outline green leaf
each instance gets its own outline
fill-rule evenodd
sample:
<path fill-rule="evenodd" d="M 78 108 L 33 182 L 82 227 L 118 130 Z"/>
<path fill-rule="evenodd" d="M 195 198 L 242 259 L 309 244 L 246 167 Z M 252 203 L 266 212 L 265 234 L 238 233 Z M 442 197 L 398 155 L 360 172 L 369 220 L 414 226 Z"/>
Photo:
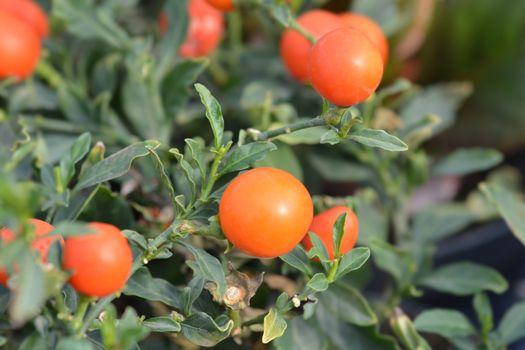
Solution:
<path fill-rule="evenodd" d="M 332 238 L 334 249 L 334 257 L 337 258 L 340 256 L 340 249 L 342 241 L 345 231 L 345 227 L 346 213 L 342 213 L 337 217 L 336 221 L 333 226 L 332 231 Z"/>
<path fill-rule="evenodd" d="M 472 337 L 470 338 L 459 338 L 449 339 L 450 343 L 453 345 L 455 350 L 479 350 L 479 349 L 476 344 L 476 340 L 473 340 Z M 491 349 L 493 348 L 488 348 Z"/>
<path fill-rule="evenodd" d="M 372 257 L 377 266 L 382 270 L 387 272 L 392 275 L 400 288 L 405 287 L 411 277 L 412 272 L 415 268 L 414 263 L 410 258 L 408 254 L 402 251 L 398 248 L 386 242 L 373 239 L 371 243 Z"/>
<path fill-rule="evenodd" d="M 78 197 L 73 197 L 73 201 L 70 201 L 70 207 L 73 203 L 76 206 L 80 204 L 77 210 L 71 211 L 72 216 L 68 218 L 56 216 L 52 219 L 54 223 L 64 220 L 74 221 L 79 216 L 81 220 L 88 222 L 95 221 L 109 223 L 119 227 L 132 227 L 135 223 L 135 217 L 130 205 L 129 201 L 118 193 L 111 191 L 110 186 L 100 185 L 95 186 L 91 192 L 89 189 L 80 191 L 89 195 L 85 200 L 81 196 L 77 204 L 76 199 Z"/>
<path fill-rule="evenodd" d="M 317 273 L 308 281 L 307 286 L 308 287 L 315 291 L 320 292 L 324 291 L 328 288 L 329 284 L 329 283 L 325 274 L 323 273 Z"/>
<path fill-rule="evenodd" d="M 163 279 L 157 278 L 153 278 L 147 268 L 142 267 L 133 274 L 128 281 L 123 293 L 126 295 L 137 296 L 144 299 L 154 301 L 159 301 L 180 311 L 182 306 L 180 302 L 181 298 L 181 294 L 178 288 Z"/>
<path fill-rule="evenodd" d="M 263 158 L 271 151 L 278 149 L 272 142 L 254 142 L 248 144 L 242 145 L 234 149 L 225 161 L 218 175 L 221 176 L 228 173 L 246 169 L 250 167 L 254 162 Z"/>
<path fill-rule="evenodd" d="M 473 306 L 477 316 L 479 322 L 481 326 L 481 330 L 482 334 L 487 335 L 492 330 L 493 326 L 493 316 L 491 304 L 489 299 L 486 294 L 482 293 L 477 293 L 474 297 L 473 302 Z"/>
<path fill-rule="evenodd" d="M 0 291 L 0 312 L 4 314 L 7 309 L 9 304 L 10 294 L 6 288 L 1 288 Z"/>
<path fill-rule="evenodd" d="M 78 37 L 85 39 L 98 39 L 115 48 L 119 49 L 123 49 L 129 46 L 130 40 L 125 31 L 119 27 L 108 12 L 101 7 L 93 6 L 92 1 L 82 0 L 75 1 L 61 0 L 55 0 L 53 3 L 53 14 L 62 19 L 67 23 L 66 29 Z"/>
<path fill-rule="evenodd" d="M 399 113 L 403 120 L 405 129 L 410 129 L 414 125 L 419 124 L 421 120 L 425 118 L 429 115 L 436 115 L 440 117 L 442 122 L 433 126 L 433 134 L 437 134 L 452 125 L 456 118 L 456 113 L 465 100 L 472 93 L 472 86 L 468 83 L 444 83 L 434 85 L 426 88 L 413 95 L 411 99 L 403 106 Z"/>
<path fill-rule="evenodd" d="M 209 347 L 215 345 L 229 336 L 234 325 L 234 321 L 225 316 L 220 316 L 214 320 L 209 315 L 202 312 L 196 312 L 187 318 L 181 323 L 182 329 L 182 334 L 191 342 L 197 345 Z"/>
<path fill-rule="evenodd" d="M 161 316 L 157 317 L 149 318 L 142 323 L 147 327 L 153 332 L 180 332 L 182 328 L 180 323 L 176 321 L 171 317 L 167 316 Z"/>
<path fill-rule="evenodd" d="M 414 324 L 418 331 L 438 334 L 446 338 L 467 337 L 475 334 L 476 331 L 465 315 L 458 311 L 445 309 L 434 309 L 432 310 L 424 311 L 415 319 Z"/>
<path fill-rule="evenodd" d="M 308 144 L 313 145 L 319 144 L 321 139 L 326 132 L 327 128 L 323 126 L 313 127 L 299 130 L 289 133 L 278 136 L 278 140 L 286 143 L 290 145 Z M 270 129 L 282 127 L 286 124 L 280 123 L 275 123 L 270 125 Z M 297 123 L 298 122 L 307 120 L 312 118 L 301 118 L 297 119 Z"/>
<path fill-rule="evenodd" d="M 354 182 L 369 181 L 373 176 L 373 175 L 369 168 L 349 160 L 337 155 L 332 152 L 321 152 L 317 150 L 306 155 L 309 162 L 321 176 L 325 180 L 336 182 Z"/>
<path fill-rule="evenodd" d="M 293 317 L 289 322 L 283 335 L 275 340 L 272 344 L 279 350 L 289 350 L 293 349 L 302 350 L 318 350 L 327 348 L 322 345 L 327 342 L 316 326 L 311 320 L 307 321 L 300 317 Z"/>
<path fill-rule="evenodd" d="M 341 138 L 337 132 L 333 130 L 327 130 L 321 137 L 319 141 L 320 144 L 324 144 L 335 145 L 341 142 Z"/>
<path fill-rule="evenodd" d="M 92 344 L 87 340 L 83 339 L 69 338 L 62 338 L 58 343 L 56 347 L 56 350 L 92 350 L 94 349 Z"/>
<path fill-rule="evenodd" d="M 19 350 L 46 350 L 50 349 L 51 345 L 46 338 L 42 336 L 36 331 L 30 335 L 26 337 L 18 349 Z"/>
<path fill-rule="evenodd" d="M 347 138 L 362 144 L 366 146 L 373 147 L 396 152 L 401 151 L 405 151 L 409 148 L 405 143 L 395 136 L 392 135 L 383 130 L 369 129 L 364 129 L 356 130 L 352 130 Z"/>
<path fill-rule="evenodd" d="M 222 147 L 222 141 L 224 133 L 224 121 L 220 104 L 205 86 L 199 83 L 194 85 L 201 99 L 202 104 L 205 106 L 206 112 L 206 116 L 209 122 L 213 132 L 214 137 L 215 149 L 218 150 Z"/>
<path fill-rule="evenodd" d="M 411 321 L 400 309 L 396 309 L 390 320 L 390 324 L 393 331 L 396 336 L 401 342 L 407 350 L 432 350 L 426 341 L 417 331 L 414 325 Z"/>
<path fill-rule="evenodd" d="M 158 154 L 156 153 L 154 147 L 146 146 L 150 154 L 154 164 L 156 170 L 161 180 L 161 181 L 168 193 L 172 202 L 173 208 L 177 208 L 176 194 L 173 185 L 171 181 Z"/>
<path fill-rule="evenodd" d="M 164 33 L 159 45 L 159 62 L 156 68 L 156 75 L 160 77 L 164 74 L 167 67 L 175 61 L 178 56 L 179 48 L 186 38 L 189 25 L 188 4 L 188 0 L 181 0 L 177 1 L 169 1 L 165 2 L 163 12 L 166 16 L 168 21 L 168 31 Z"/>
<path fill-rule="evenodd" d="M 359 223 L 359 227 L 358 244 L 369 246 L 372 240 L 385 241 L 387 240 L 388 230 L 387 216 L 384 211 L 380 198 L 375 190 L 369 188 L 362 190 L 360 190 L 353 196 L 356 207 L 360 209 L 357 212 Z"/>
<path fill-rule="evenodd" d="M 263 325 L 264 329 L 263 331 L 262 342 L 266 344 L 277 338 L 281 337 L 285 331 L 287 327 L 287 323 L 283 317 L 276 309 L 272 308 L 265 317 Z"/>
<path fill-rule="evenodd" d="M 375 324 L 379 321 L 378 320 L 367 301 L 358 290 L 343 284 L 336 283 L 331 285 L 329 289 L 319 295 L 319 301 L 333 316 L 339 320 L 361 326 L 367 326 Z"/>
<path fill-rule="evenodd" d="M 164 104 L 167 115 L 176 115 L 187 103 L 193 92 L 191 88 L 193 84 L 204 71 L 210 62 L 208 58 L 198 58 L 200 59 L 184 60 L 176 63 L 170 71 L 165 76 L 161 84 L 161 88 L 162 100 Z M 173 60 L 177 56 L 173 56 L 165 59 Z M 158 74 L 161 74 L 160 68 L 158 68 Z M 178 4 L 182 2 L 175 2 Z"/>
<path fill-rule="evenodd" d="M 141 322 L 135 310 L 128 306 L 125 310 L 120 320 L 116 322 L 113 320 L 106 320 L 111 324 L 110 326 L 116 327 L 118 344 L 115 348 L 126 350 L 137 349 L 139 341 L 147 337 L 151 330 Z M 107 347 L 113 340 L 111 336 L 110 339 L 104 339 L 104 333 L 102 333 L 104 342 Z M 105 323 L 106 319 L 102 319 L 102 323 Z"/>
<path fill-rule="evenodd" d="M 316 234 L 312 232 L 308 232 L 311 241 L 313 246 L 312 247 L 307 253 L 310 258 L 316 257 L 320 258 L 319 259 L 322 263 L 326 263 L 331 261 L 329 257 L 327 249 L 324 244 L 322 240 Z"/>
<path fill-rule="evenodd" d="M 184 156 L 177 148 L 173 148 L 168 151 L 174 155 L 178 162 L 176 169 L 175 177 L 177 186 L 179 190 L 191 200 L 189 201 L 193 203 L 196 198 L 197 194 L 197 185 L 195 180 L 198 179 L 197 169 L 193 167 L 185 158 L 184 160 Z M 176 201 L 177 205 L 179 203 Z"/>
<path fill-rule="evenodd" d="M 146 239 L 143 235 L 138 233 L 138 232 L 130 230 L 123 230 L 122 233 L 127 237 L 128 241 L 132 243 L 141 249 L 141 251 L 146 252 L 148 249 L 148 243 Z"/>
<path fill-rule="evenodd" d="M 435 242 L 451 235 L 459 232 L 475 221 L 476 217 L 468 207 L 462 203 L 451 203 L 445 205 L 435 206 L 421 211 L 416 214 L 414 218 L 414 222 L 412 230 L 414 239 L 420 241 L 428 241 Z"/>
<path fill-rule="evenodd" d="M 512 306 L 504 315 L 498 327 L 498 330 L 505 344 L 509 344 L 514 342 L 524 337 L 525 337 L 525 302 L 521 302 Z"/>
<path fill-rule="evenodd" d="M 388 97 L 395 96 L 408 91 L 413 87 L 413 83 L 410 81 L 403 78 L 397 78 L 394 82 L 378 91 L 377 94 L 377 98 L 381 101 Z"/>
<path fill-rule="evenodd" d="M 439 162 L 433 167 L 432 172 L 434 176 L 443 176 L 447 175 L 464 176 L 472 173 L 489 169 L 499 164 L 503 159 L 503 155 L 495 149 L 471 148 L 469 149 L 461 149 L 454 152 Z"/>
<path fill-rule="evenodd" d="M 392 338 L 379 334 L 376 325 L 368 326 L 356 326 L 343 322 L 338 318 L 334 316 L 333 312 L 319 303 L 314 314 L 317 325 L 317 329 L 318 337 L 322 337 L 326 339 L 328 343 L 333 345 L 329 349 L 348 349 L 351 344 L 351 349 L 366 349 L 397 350 L 395 343 Z"/>
<path fill-rule="evenodd" d="M 188 138 L 184 140 L 187 146 L 186 150 L 189 151 L 188 162 L 189 162 L 198 168 L 200 173 L 201 179 L 204 179 L 206 176 L 206 162 L 205 158 L 206 154 L 205 143 L 201 138 L 195 137 L 197 138 Z"/>
<path fill-rule="evenodd" d="M 437 291 L 458 295 L 469 295 L 484 291 L 491 291 L 500 294 L 507 290 L 508 284 L 504 277 L 497 271 L 491 268 L 481 265 L 469 262 L 455 263 L 436 269 L 429 275 L 423 278 L 420 282 L 422 285 Z"/>
<path fill-rule="evenodd" d="M 189 282 L 187 286 L 183 288 L 183 291 L 181 297 L 181 303 L 183 306 L 183 312 L 186 314 L 191 314 L 191 309 L 193 305 L 202 292 L 205 284 L 205 279 L 199 276 L 196 276 Z"/>
<path fill-rule="evenodd" d="M 517 194 L 506 188 L 497 184 L 487 182 L 481 184 L 480 187 L 482 191 L 495 206 L 517 239 L 521 241 L 525 246 L 525 203 Z"/>
<path fill-rule="evenodd" d="M 197 276 L 203 277 L 206 281 L 210 281 L 216 284 L 218 295 L 222 298 L 226 290 L 226 279 L 224 271 L 219 260 L 202 249 L 195 247 L 190 244 L 184 242 L 180 242 L 191 252 L 195 260 L 191 261 L 187 261 L 187 263 Z"/>
<path fill-rule="evenodd" d="M 5 244 L 0 245 L 0 266 L 7 267 L 11 267 L 16 260 L 20 257 L 25 256 L 28 252 L 27 247 L 28 245 L 26 241 L 22 239 L 17 239 L 12 242 Z"/>
<path fill-rule="evenodd" d="M 60 171 L 62 179 L 63 186 L 67 186 L 69 182 L 73 177 L 75 173 L 75 165 L 83 158 L 84 158 L 89 151 L 91 142 L 91 135 L 88 133 L 83 133 L 73 144 L 70 149 L 68 153 L 63 156 L 60 162 Z"/>
<path fill-rule="evenodd" d="M 280 259 L 302 272 L 306 275 L 309 276 L 313 274 L 313 271 L 310 264 L 310 260 L 307 254 L 302 245 L 297 245 L 292 251 L 286 254 L 279 257 Z"/>
<path fill-rule="evenodd" d="M 36 80 L 18 87 L 11 95 L 7 101 L 8 105 L 7 111 L 11 115 L 16 115 L 22 112 L 27 111 L 44 110 L 49 111 L 56 110 L 58 106 L 58 102 L 56 92 L 46 85 Z"/>
<path fill-rule="evenodd" d="M 17 285 L 13 292 L 12 300 L 9 309 L 12 323 L 19 326 L 39 313 L 47 298 L 44 276 L 41 265 L 36 263 L 31 251 L 25 250 L 17 260 L 16 264 L 20 267 L 20 271 L 17 275 Z"/>
<path fill-rule="evenodd" d="M 290 22 L 291 14 L 290 10 L 287 5 L 274 3 L 270 3 L 267 5 L 271 15 L 275 20 L 283 26 L 285 27 L 289 27 L 290 26 Z"/>
<path fill-rule="evenodd" d="M 294 152 L 293 148 L 287 144 L 279 141 L 275 141 L 274 143 L 277 147 L 277 149 L 267 154 L 264 158 L 259 160 L 254 163 L 254 167 L 269 167 L 278 168 L 287 172 L 291 173 L 295 177 L 301 181 L 303 181 L 303 170 L 298 158 Z"/>
<path fill-rule="evenodd" d="M 74 190 L 78 191 L 85 188 L 114 179 L 123 175 L 129 170 L 133 161 L 137 158 L 146 156 L 150 153 L 146 146 L 152 147 L 154 149 L 161 145 L 156 141 L 144 141 L 129 146 L 97 163 L 86 171 L 80 178 Z"/>
<path fill-rule="evenodd" d="M 370 257 L 370 249 L 367 247 L 358 247 L 353 249 L 342 257 L 340 261 L 336 275 L 336 280 L 351 272 L 359 269 L 367 262 Z"/>
<path fill-rule="evenodd" d="M 64 221 L 57 224 L 53 230 L 49 234 L 49 236 L 55 235 L 59 235 L 65 238 L 72 236 L 76 236 L 95 233 L 93 229 L 87 226 L 87 223 L 77 222 L 72 222 Z"/>
<path fill-rule="evenodd" d="M 169 142 L 169 135 L 171 128 L 167 117 L 160 99 L 160 85 L 154 78 L 149 57 L 149 47 L 142 47 L 137 49 L 133 53 L 128 55 L 126 61 L 126 69 L 127 73 L 124 81 L 122 85 L 121 94 L 122 104 L 128 121 L 134 132 L 143 139 L 158 139 L 161 143 L 165 144 Z"/>
<path fill-rule="evenodd" d="M 277 299 L 274 306 L 277 311 L 280 311 L 286 308 L 289 300 L 290 300 L 290 298 L 286 292 L 282 292 Z"/>

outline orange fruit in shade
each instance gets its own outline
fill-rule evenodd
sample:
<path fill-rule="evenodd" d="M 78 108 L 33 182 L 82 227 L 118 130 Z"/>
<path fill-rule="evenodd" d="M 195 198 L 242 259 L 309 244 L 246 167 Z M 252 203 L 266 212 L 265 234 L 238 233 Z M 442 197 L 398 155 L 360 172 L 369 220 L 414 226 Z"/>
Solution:
<path fill-rule="evenodd" d="M 312 44 L 300 33 L 293 29 L 287 29 L 283 34 L 280 43 L 280 53 L 283 61 L 290 74 L 296 79 L 300 81 L 306 81 L 308 78 L 308 54 Z M 297 18 L 297 22 L 309 33 L 317 39 L 323 35 L 337 28 L 341 27 L 342 23 L 338 15 L 322 10 L 311 10 L 303 14 Z"/>
<path fill-rule="evenodd" d="M 360 14 L 354 13 L 344 13 L 339 16 L 344 26 L 348 26 L 359 30 L 363 32 L 366 36 L 378 50 L 380 53 L 384 63 L 386 64 L 388 60 L 389 52 L 389 47 L 387 39 L 383 31 L 379 25 L 369 17 Z"/>
<path fill-rule="evenodd" d="M 210 5 L 222 11 L 228 12 L 234 10 L 234 5 L 232 0 L 206 0 Z"/>
<path fill-rule="evenodd" d="M 41 44 L 38 36 L 36 32 L 32 27 L 22 20 L 4 11 L 0 11 L 0 79 L 10 77 L 25 78 L 31 74 L 39 59 L 41 48 Z M 23 2 L 28 0 L 19 0 Z"/>
<path fill-rule="evenodd" d="M 358 239 L 359 225 L 357 216 L 355 214 L 350 208 L 342 206 L 337 206 L 324 211 L 318 214 L 314 217 L 309 229 L 312 232 L 318 236 L 324 244 L 328 252 L 330 259 L 334 259 L 333 227 L 337 219 L 341 214 L 346 213 L 343 238 L 342 239 L 340 250 L 340 254 L 344 254 L 351 250 L 355 245 Z M 302 244 L 308 252 L 313 246 L 309 235 L 306 235 L 303 240 Z"/>
<path fill-rule="evenodd" d="M 181 45 L 179 49 L 179 53 L 182 57 L 189 58 L 195 58 L 209 55 L 219 46 L 224 29 L 224 22 L 223 13 L 210 5 L 204 0 L 190 0 L 188 5 L 189 21 L 189 26 L 186 39 Z M 168 18 L 165 13 L 161 13 L 159 20 L 159 26 L 162 33 L 165 33 L 168 29 Z"/>
<path fill-rule="evenodd" d="M 94 297 L 102 297 L 115 293 L 124 287 L 131 271 L 133 257 L 127 239 L 117 227 L 105 223 L 93 222 L 87 225 L 95 232 L 88 234 L 68 237 L 65 242 L 63 258 L 63 268 L 72 272 L 69 282 L 73 288 L 82 294 Z"/>
<path fill-rule="evenodd" d="M 228 185 L 223 194 L 219 207 L 219 216 L 221 228 L 229 241 L 242 252 L 255 257 L 268 258 L 279 256 L 288 253 L 302 240 L 312 220 L 313 214 L 313 204 L 309 193 L 303 184 L 291 174 L 282 170 L 273 168 L 257 168 L 245 172 L 239 175 Z"/>
<path fill-rule="evenodd" d="M 48 36 L 49 32 L 49 25 L 47 15 L 43 10 L 36 2 L 29 0 L 0 0 L 0 11 L 4 12 L 13 16 L 24 22 L 33 28 L 36 32 L 39 38 L 42 39 Z"/>
<path fill-rule="evenodd" d="M 311 49 L 308 58 L 309 81 L 317 92 L 335 105 L 344 106 L 350 106 L 365 100 L 376 90 L 382 78 L 384 64 L 380 53 L 367 37 L 361 31 L 348 27 L 344 27 L 332 31 L 321 37 Z"/>
<path fill-rule="evenodd" d="M 45 236 L 55 228 L 46 222 L 38 219 L 30 219 L 29 224 L 33 226 L 35 231 L 36 236 L 32 244 L 32 248 L 40 253 L 42 262 L 46 262 L 49 248 L 55 240 L 59 240 L 63 245 L 64 241 L 60 235 L 49 236 Z M 0 231 L 0 238 L 5 245 L 15 239 L 15 233 L 8 228 L 2 228 Z M 6 271 L 2 269 L 0 272 L 0 284 L 6 286 L 8 278 Z"/>

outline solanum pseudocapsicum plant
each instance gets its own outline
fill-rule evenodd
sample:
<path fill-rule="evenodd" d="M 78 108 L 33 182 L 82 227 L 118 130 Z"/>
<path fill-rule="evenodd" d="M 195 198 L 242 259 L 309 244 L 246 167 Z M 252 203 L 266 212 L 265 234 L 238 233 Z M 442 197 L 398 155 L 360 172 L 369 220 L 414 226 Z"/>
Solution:
<path fill-rule="evenodd" d="M 208 2 L 214 7 L 228 6 L 228 40 L 209 58 L 184 59 L 183 44 L 191 44 L 191 6 L 194 1 L 169 1 L 147 21 L 136 17 L 138 7 L 116 1 L 101 2 L 55 0 L 52 5 L 53 32 L 32 78 L 22 82 L 9 79 L 1 89 L 0 139 L 0 224 L 13 232 L 13 239 L 0 245 L 0 264 L 10 278 L 2 292 L 0 307 L 6 311 L 1 341 L 9 348 L 107 349 L 170 348 L 170 343 L 234 347 L 233 340 L 249 348 L 262 342 L 279 349 L 361 348 L 398 349 L 431 348 L 419 332 L 436 334 L 458 348 L 479 347 L 497 349 L 521 337 L 522 303 L 512 307 L 495 329 L 487 292 L 501 293 L 508 287 L 499 272 L 479 264 L 459 262 L 433 269 L 430 263 L 435 243 L 472 223 L 496 217 L 500 211 L 519 237 L 523 237 L 523 222 L 516 217 L 523 205 L 508 193 L 514 180 L 507 170 L 495 173 L 463 202 L 448 203 L 429 208 L 413 208 L 412 193 L 431 176 L 455 176 L 488 169 L 501 161 L 499 152 L 481 149 L 461 150 L 436 163 L 421 146 L 427 139 L 453 124 L 455 111 L 470 91 L 466 84 L 444 84 L 420 89 L 403 80 L 386 85 L 373 94 L 386 61 L 381 45 L 343 24 L 326 38 L 301 21 L 307 10 L 295 20 L 285 1 Z M 278 40 L 268 40 L 268 50 L 258 51 L 240 41 L 240 12 L 274 19 L 287 28 L 282 40 L 290 36 L 306 49 L 301 62 L 307 62 L 307 80 L 326 98 L 343 106 L 330 105 L 304 84 L 281 80 L 286 73 L 284 64 L 273 74 L 275 62 L 288 59 L 277 54 Z M 402 300 L 417 299 L 426 288 L 471 297 L 480 322 L 479 330 L 459 311 L 447 309 L 425 310 L 412 322 L 400 308 Z M 331 181 L 351 181 L 361 188 L 351 197 L 312 196 L 300 180 L 315 189 L 310 172 Z M 44 265 L 34 249 L 41 232 L 30 223 L 36 216 L 55 226 L 47 238 L 62 236 L 64 241 L 52 239 Z M 336 62 L 341 69 L 361 77 L 333 76 L 320 43 L 326 43 L 332 58 L 342 53 L 371 62 L 364 71 L 354 60 Z M 346 33 L 364 43 L 364 48 L 345 43 L 335 48 L 330 38 Z M 161 12 L 167 17 L 168 31 L 153 38 Z M 388 273 L 377 291 L 366 287 L 378 274 L 378 269 Z M 367 88 L 357 93 L 341 94 L 344 87 L 333 89 L 338 82 L 351 92 L 357 87 Z M 298 119 L 297 114 L 309 115 L 315 110 L 319 117 Z M 199 76 L 205 84 L 193 85 Z M 277 27 L 270 21 L 269 34 Z"/>

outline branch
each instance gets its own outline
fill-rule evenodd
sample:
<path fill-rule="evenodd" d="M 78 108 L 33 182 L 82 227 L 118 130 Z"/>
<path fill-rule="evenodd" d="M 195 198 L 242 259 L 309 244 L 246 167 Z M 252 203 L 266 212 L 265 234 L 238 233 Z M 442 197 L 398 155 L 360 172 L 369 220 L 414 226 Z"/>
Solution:
<path fill-rule="evenodd" d="M 314 118 L 300 121 L 290 124 L 286 126 L 271 130 L 263 132 L 255 129 L 248 129 L 248 133 L 257 141 L 264 141 L 282 135 L 291 133 L 295 131 L 315 127 L 320 126 L 324 126 L 329 125 L 328 121 L 322 116 L 319 116 Z"/>

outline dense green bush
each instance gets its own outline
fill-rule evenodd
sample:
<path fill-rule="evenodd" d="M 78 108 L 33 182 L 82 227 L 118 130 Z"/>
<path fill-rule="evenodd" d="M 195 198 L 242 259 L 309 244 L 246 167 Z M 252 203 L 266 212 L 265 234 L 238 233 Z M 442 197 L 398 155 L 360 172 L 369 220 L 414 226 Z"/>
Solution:
<path fill-rule="evenodd" d="M 293 0 L 289 6 L 278 0 L 237 1 L 238 9 L 227 14 L 227 30 L 221 46 L 210 57 L 186 59 L 177 55 L 188 30 L 187 0 L 172 0 L 164 4 L 129 0 L 89 1 L 54 0 L 49 6 L 52 31 L 33 75 L 25 80 L 5 79 L 0 82 L 0 223 L 18 233 L 15 240 L 0 244 L 0 265 L 10 272 L 9 288 L 0 288 L 0 342 L 5 349 L 156 349 L 209 347 L 228 348 L 323 349 L 501 349 L 524 336 L 525 304 L 517 303 L 497 323 L 488 295 L 505 293 L 509 286 L 503 275 L 491 267 L 461 260 L 436 268 L 432 258 L 440 242 L 468 227 L 503 216 L 519 240 L 525 243 L 524 205 L 518 197 L 519 177 L 514 169 L 504 167 L 491 171 L 504 157 L 496 150 L 480 148 L 459 149 L 446 156 L 427 152 L 425 143 L 454 125 L 458 109 L 473 90 L 467 82 L 442 83 L 421 87 L 394 76 L 397 58 L 393 57 L 381 87 L 364 102 L 344 108 L 331 105 L 311 88 L 290 79 L 279 57 L 278 43 L 283 27 L 297 27 L 296 14 L 325 2 Z M 305 183 L 312 195 L 316 213 L 340 204 L 356 211 L 360 227 L 357 247 L 330 260 L 322 241 L 311 235 L 314 247 L 308 253 L 300 243 L 288 254 L 272 259 L 256 259 L 240 252 L 224 238 L 217 210 L 226 185 L 241 172 L 252 167 L 276 167 L 287 171 Z M 67 282 L 71 273 L 62 266 L 63 247 L 56 241 L 50 247 L 45 264 L 30 249 L 35 234 L 25 223 L 34 216 L 47 221 L 66 239 L 91 233 L 87 221 L 108 222 L 123 230 L 135 255 L 129 280 L 121 292 L 100 298 L 81 296 Z M 395 43 L 410 24 L 413 2 L 354 1 L 353 10 L 375 17 Z M 471 320 L 459 310 L 430 308 L 414 314 L 403 311 L 405 300 L 416 300 L 429 290 L 472 299 L 476 320 Z M 486 180 L 466 195 L 455 196 L 461 177 L 478 172 L 487 172 Z M 344 216 L 340 216 L 333 229 L 334 246 L 343 238 Z M 157 27 L 160 10 L 165 11 L 171 25 L 163 36 Z"/>

